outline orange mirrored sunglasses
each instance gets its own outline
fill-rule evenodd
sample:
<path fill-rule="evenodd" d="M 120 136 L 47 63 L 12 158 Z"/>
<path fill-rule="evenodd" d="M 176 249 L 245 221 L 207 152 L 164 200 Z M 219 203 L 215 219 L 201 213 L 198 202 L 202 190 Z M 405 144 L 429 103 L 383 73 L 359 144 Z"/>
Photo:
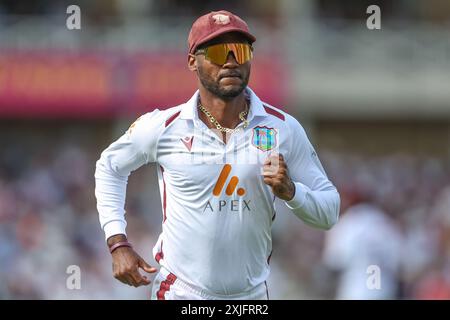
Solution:
<path fill-rule="evenodd" d="M 243 64 L 247 62 L 252 59 L 253 55 L 253 49 L 251 45 L 247 43 L 222 43 L 209 46 L 206 48 L 197 50 L 195 54 L 204 54 L 206 59 L 218 65 L 223 65 L 226 63 L 228 55 L 231 51 L 233 53 L 236 60 L 239 64 Z"/>

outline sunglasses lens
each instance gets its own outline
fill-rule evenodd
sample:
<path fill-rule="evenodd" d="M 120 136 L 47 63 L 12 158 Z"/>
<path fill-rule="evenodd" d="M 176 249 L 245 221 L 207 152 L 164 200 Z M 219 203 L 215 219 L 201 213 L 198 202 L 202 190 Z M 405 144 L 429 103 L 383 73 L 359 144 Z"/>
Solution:
<path fill-rule="evenodd" d="M 206 59 L 216 64 L 221 65 L 225 64 L 225 63 L 227 59 L 228 51 L 226 44 L 216 44 L 218 45 L 213 45 L 207 48 L 206 53 Z"/>
<path fill-rule="evenodd" d="M 235 43 L 233 44 L 228 44 L 228 46 L 233 53 L 235 57 L 237 62 L 240 64 L 242 64 L 248 61 L 252 58 L 252 53 L 250 45 L 241 43 Z"/>
<path fill-rule="evenodd" d="M 230 51 L 233 52 L 235 58 L 238 63 L 242 64 L 252 59 L 252 52 L 250 44 L 240 43 L 227 43 L 221 44 L 213 45 L 207 48 L 205 56 L 210 61 L 216 64 L 221 65 L 225 64 L 227 58 Z"/>

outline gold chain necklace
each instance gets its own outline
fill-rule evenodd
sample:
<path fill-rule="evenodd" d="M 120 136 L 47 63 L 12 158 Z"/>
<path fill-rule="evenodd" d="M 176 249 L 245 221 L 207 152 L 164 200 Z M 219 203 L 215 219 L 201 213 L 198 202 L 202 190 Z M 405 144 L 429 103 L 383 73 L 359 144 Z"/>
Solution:
<path fill-rule="evenodd" d="M 240 129 L 238 128 L 234 128 L 234 129 L 223 127 L 207 109 L 200 103 L 199 102 L 198 106 L 201 111 L 207 116 L 211 123 L 213 123 L 218 130 L 222 132 L 228 133 L 232 133 Z M 245 117 L 248 113 L 248 108 L 246 107 L 247 108 L 243 111 L 239 113 L 239 119 L 244 122 L 243 128 L 247 127 L 249 122 L 248 121 Z"/>

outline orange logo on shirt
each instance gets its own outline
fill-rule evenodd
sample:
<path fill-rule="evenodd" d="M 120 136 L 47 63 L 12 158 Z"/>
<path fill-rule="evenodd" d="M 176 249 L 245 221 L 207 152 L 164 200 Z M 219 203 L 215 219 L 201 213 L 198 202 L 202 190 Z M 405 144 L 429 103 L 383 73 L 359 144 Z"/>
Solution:
<path fill-rule="evenodd" d="M 230 164 L 225 164 L 221 171 L 213 190 L 213 195 L 215 196 L 219 196 L 222 191 L 228 177 L 230 173 L 232 168 Z M 239 178 L 236 176 L 232 176 L 227 186 L 225 191 L 228 196 L 232 195 L 236 188 L 239 181 Z M 237 194 L 242 197 L 245 193 L 245 189 L 241 188 L 237 188 Z"/>

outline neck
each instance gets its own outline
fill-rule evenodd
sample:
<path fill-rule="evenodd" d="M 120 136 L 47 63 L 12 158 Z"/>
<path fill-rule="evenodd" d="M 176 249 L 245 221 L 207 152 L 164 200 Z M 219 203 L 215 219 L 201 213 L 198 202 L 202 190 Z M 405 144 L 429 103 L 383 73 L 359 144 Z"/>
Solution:
<path fill-rule="evenodd" d="M 246 106 L 245 96 L 244 91 L 236 97 L 229 99 L 225 100 L 221 98 L 214 95 L 203 87 L 199 88 L 200 95 L 200 99 L 201 103 L 214 117 L 222 126 L 229 128 L 235 128 L 241 121 L 239 118 L 239 113 L 245 110 Z M 199 113 L 203 119 L 205 119 L 203 114 Z"/>

